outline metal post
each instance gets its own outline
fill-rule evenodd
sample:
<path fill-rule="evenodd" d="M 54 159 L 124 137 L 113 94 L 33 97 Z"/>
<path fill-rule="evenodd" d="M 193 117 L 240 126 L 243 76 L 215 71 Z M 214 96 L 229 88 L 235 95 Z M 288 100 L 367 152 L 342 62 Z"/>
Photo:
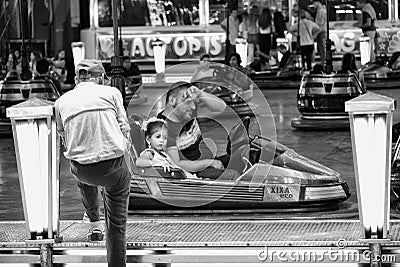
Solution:
<path fill-rule="evenodd" d="M 327 19 L 326 26 L 327 35 L 326 44 L 326 53 L 325 66 L 325 70 L 326 74 L 330 74 L 333 70 L 332 57 L 332 52 L 331 48 L 332 46 L 332 42 L 329 36 L 329 0 L 326 0 L 326 21 Z"/>
<path fill-rule="evenodd" d="M 230 54 L 230 48 L 229 31 L 229 24 L 231 4 L 231 0 L 228 0 L 227 7 L 227 24 L 226 35 L 226 39 L 225 46 L 226 44 L 225 53 L 225 58 L 226 64 L 228 64 L 229 66 L 228 58 Z"/>
<path fill-rule="evenodd" d="M 28 60 L 26 47 L 25 43 L 25 39 L 28 35 L 28 25 L 27 21 L 28 15 L 28 11 L 27 0 L 21 0 L 20 3 L 20 27 L 22 40 L 21 53 L 21 59 L 22 57 L 21 63 L 22 71 L 21 76 L 21 80 L 25 81 L 28 80 L 32 79 L 32 74 L 29 68 L 29 64 Z"/>
<path fill-rule="evenodd" d="M 125 102 L 126 93 L 125 88 L 125 82 L 123 76 L 122 58 L 120 54 L 120 48 L 118 40 L 119 40 L 118 35 L 118 29 L 119 17 L 120 9 L 119 0 L 112 0 L 112 12 L 113 22 L 114 44 L 114 55 L 111 59 L 111 69 L 112 67 L 111 74 L 112 74 L 111 85 L 118 88 L 121 92 L 124 102 Z"/>

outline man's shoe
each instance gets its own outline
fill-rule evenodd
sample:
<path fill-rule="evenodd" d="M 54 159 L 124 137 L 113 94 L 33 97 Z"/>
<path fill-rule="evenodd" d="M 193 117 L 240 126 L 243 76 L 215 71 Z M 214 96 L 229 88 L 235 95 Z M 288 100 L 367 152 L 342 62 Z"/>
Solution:
<path fill-rule="evenodd" d="M 89 233 L 88 233 L 87 237 L 90 242 L 102 241 L 104 238 L 104 228 L 101 222 L 99 221 L 95 221 L 97 222 L 91 222 L 90 225 Z"/>
<path fill-rule="evenodd" d="M 94 242 L 101 241 L 104 239 L 104 234 L 102 230 L 98 228 L 94 228 L 96 229 L 90 230 L 92 231 L 88 233 L 87 237 L 90 242 Z"/>

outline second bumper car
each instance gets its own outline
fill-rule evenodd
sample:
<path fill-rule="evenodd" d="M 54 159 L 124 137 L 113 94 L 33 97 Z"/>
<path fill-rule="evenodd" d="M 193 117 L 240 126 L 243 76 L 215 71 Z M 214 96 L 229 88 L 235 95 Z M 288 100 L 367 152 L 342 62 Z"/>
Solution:
<path fill-rule="evenodd" d="M 364 75 L 364 79 L 367 89 L 371 89 L 375 90 L 380 89 L 400 89 L 400 69 L 395 70 L 388 66 L 384 63 L 374 62 L 376 63 L 369 63 L 365 66 L 360 68 Z"/>
<path fill-rule="evenodd" d="M 260 90 L 277 89 L 298 89 L 300 85 L 301 81 L 303 75 L 301 70 L 272 70 L 268 71 L 264 71 L 256 72 L 251 75 L 251 78 Z"/>
<path fill-rule="evenodd" d="M 293 128 L 304 129 L 316 129 L 320 130 L 329 129 L 349 129 L 349 124 L 348 115 L 345 111 L 345 102 L 366 92 L 355 74 L 312 74 L 303 77 L 297 97 L 297 106 L 301 116 L 292 120 L 291 124 Z"/>

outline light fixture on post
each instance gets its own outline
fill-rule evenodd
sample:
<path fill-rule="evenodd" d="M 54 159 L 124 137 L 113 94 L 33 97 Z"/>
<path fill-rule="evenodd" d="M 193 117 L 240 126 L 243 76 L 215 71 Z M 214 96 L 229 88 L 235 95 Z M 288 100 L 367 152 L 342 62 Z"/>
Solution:
<path fill-rule="evenodd" d="M 363 239 L 361 241 L 369 244 L 371 252 L 371 259 L 381 259 L 376 255 L 381 255 L 381 245 L 390 241 L 389 237 L 390 195 L 391 153 L 392 126 L 393 114 L 396 100 L 370 92 L 361 96 L 345 102 L 345 110 L 349 113 L 350 121 L 353 155 L 357 190 L 359 213 Z"/>
<path fill-rule="evenodd" d="M 361 61 L 361 65 L 363 65 L 367 64 L 370 60 L 370 37 L 364 35 L 359 38 L 360 51 Z"/>
<path fill-rule="evenodd" d="M 7 116 L 11 119 L 17 163 L 23 206 L 26 227 L 28 238 L 27 242 L 37 243 L 42 245 L 41 254 L 43 249 L 48 252 L 51 248 L 49 244 L 63 240 L 59 235 L 59 217 L 60 213 L 59 206 L 59 154 L 60 148 L 59 137 L 56 130 L 56 124 L 54 116 L 53 102 L 34 98 L 6 109 Z"/>
<path fill-rule="evenodd" d="M 72 41 L 71 46 L 73 57 L 75 68 L 79 63 L 79 62 L 85 58 L 85 44 L 82 42 L 73 42 Z"/>
<path fill-rule="evenodd" d="M 165 42 L 157 38 L 157 39 L 151 41 L 151 44 L 153 48 L 155 65 L 155 70 L 157 74 L 163 74 L 165 71 L 165 63 L 166 47 Z"/>
<path fill-rule="evenodd" d="M 248 52 L 248 43 L 246 39 L 242 37 L 237 37 L 235 43 L 236 52 L 240 55 L 241 61 L 241 65 L 242 67 L 246 67 L 247 65 L 248 55 L 247 50 Z"/>

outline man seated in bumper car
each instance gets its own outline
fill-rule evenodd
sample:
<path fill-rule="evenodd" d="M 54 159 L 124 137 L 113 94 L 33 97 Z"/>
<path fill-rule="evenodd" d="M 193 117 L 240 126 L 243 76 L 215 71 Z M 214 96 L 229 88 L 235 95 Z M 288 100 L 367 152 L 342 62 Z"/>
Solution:
<path fill-rule="evenodd" d="M 243 170 L 243 166 L 235 166 L 235 168 L 231 168 L 230 159 L 230 155 L 224 155 L 216 158 L 204 142 L 198 120 L 200 118 L 212 118 L 220 114 L 225 110 L 226 106 L 225 102 L 221 99 L 213 95 L 201 90 L 189 83 L 183 82 L 177 82 L 171 86 L 167 93 L 166 98 L 165 110 L 158 114 L 158 118 L 164 119 L 167 123 L 168 127 L 168 131 L 166 147 L 166 152 L 176 165 L 188 172 L 195 173 L 198 177 L 214 179 L 235 180 L 240 176 L 239 171 Z"/>

